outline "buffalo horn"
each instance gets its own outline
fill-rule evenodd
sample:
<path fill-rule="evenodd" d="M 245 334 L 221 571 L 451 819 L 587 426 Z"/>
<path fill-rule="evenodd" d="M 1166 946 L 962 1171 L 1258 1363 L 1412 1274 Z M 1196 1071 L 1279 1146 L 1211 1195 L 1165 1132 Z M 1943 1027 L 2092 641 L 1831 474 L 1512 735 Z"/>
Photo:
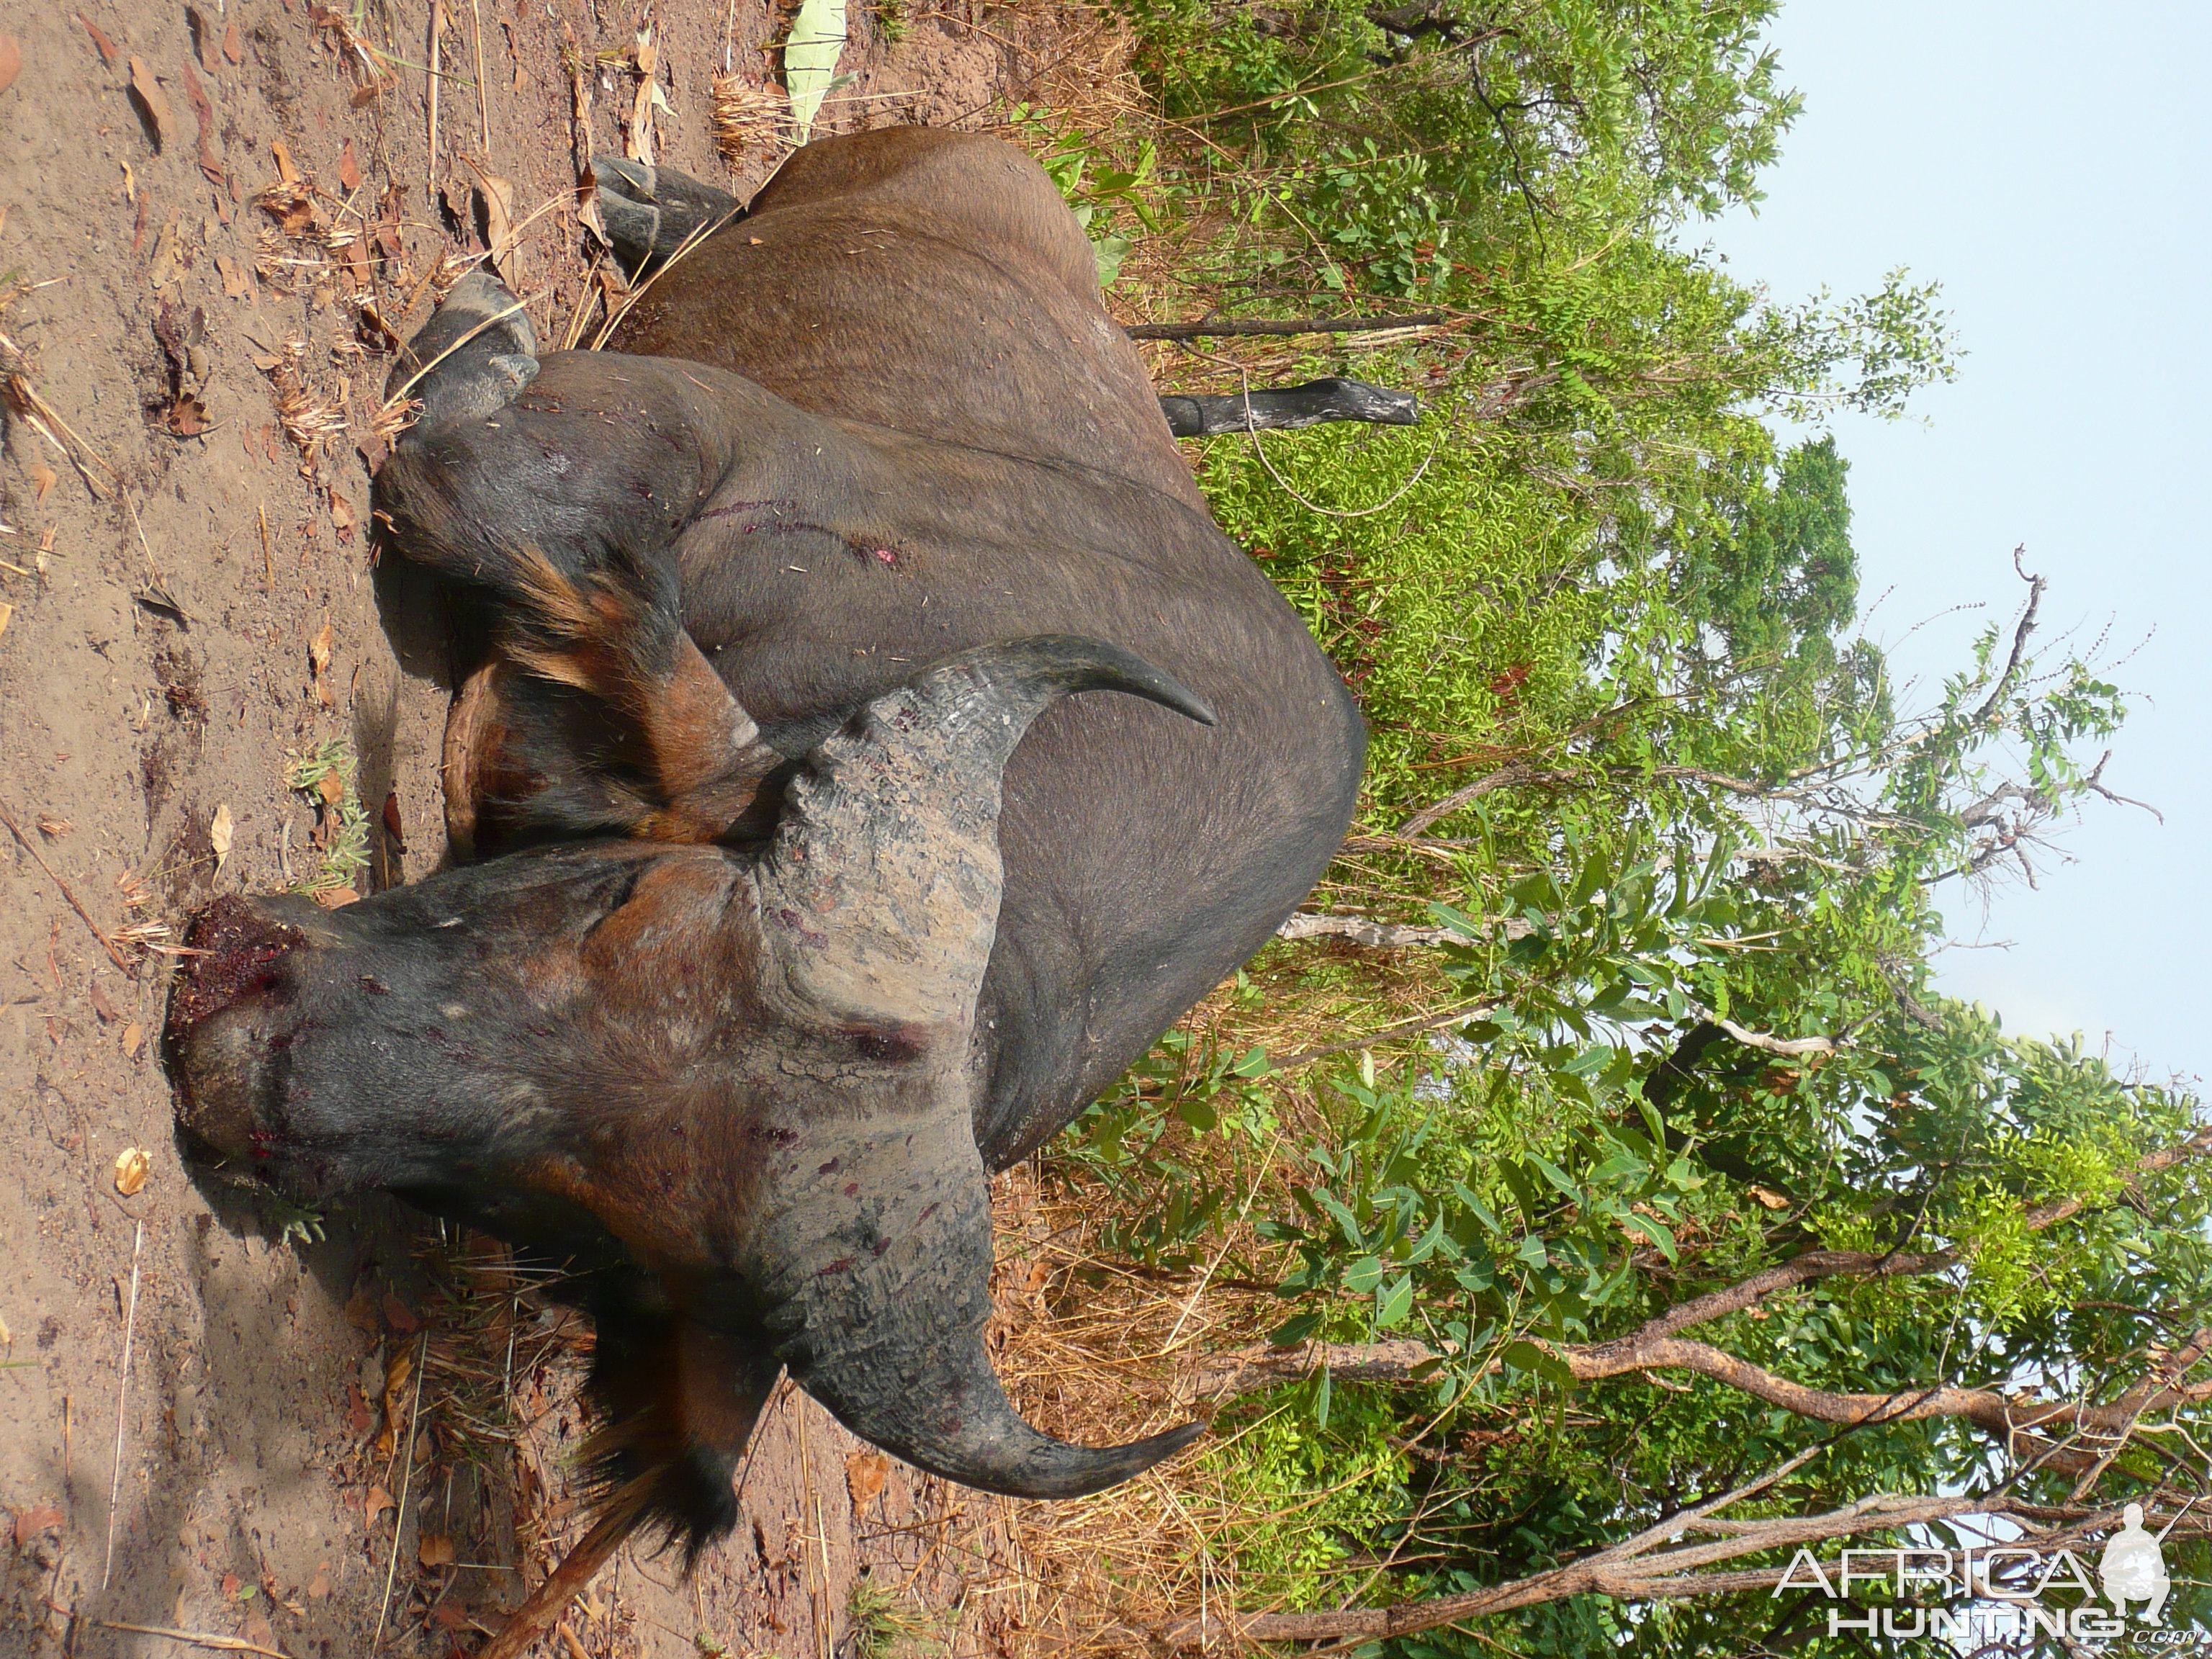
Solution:
<path fill-rule="evenodd" d="M 796 1030 L 817 1033 L 827 1066 L 848 1079 L 786 1152 L 760 1216 L 757 1266 L 780 1353 L 797 1381 L 855 1432 L 923 1469 L 984 1490 L 1031 1498 L 1079 1496 L 1128 1478 L 1190 1443 L 1197 1425 L 1115 1448 L 1091 1449 L 1042 1436 L 1012 1410 L 983 1346 L 993 1261 L 988 1180 L 973 1138 L 968 1054 L 977 996 L 995 933 L 1002 877 L 997 836 L 1003 769 L 1031 721 L 1062 696 L 1105 688 L 1145 697 L 1210 726 L 1211 711 L 1178 682 L 1123 649 L 1088 639 L 1052 635 L 974 650 L 945 660 L 872 702 L 814 750 L 793 780 L 775 839 L 758 866 L 760 916 L 770 952 L 767 993 Z"/>

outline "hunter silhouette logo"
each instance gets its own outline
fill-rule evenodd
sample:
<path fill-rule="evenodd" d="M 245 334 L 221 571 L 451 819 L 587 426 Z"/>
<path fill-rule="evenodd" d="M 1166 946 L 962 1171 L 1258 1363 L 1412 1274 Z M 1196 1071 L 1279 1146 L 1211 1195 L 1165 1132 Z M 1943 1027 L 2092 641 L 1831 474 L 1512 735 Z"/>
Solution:
<path fill-rule="evenodd" d="M 2143 1528 L 2142 1506 L 2130 1503 L 2124 1511 L 2124 1527 L 2107 1541 L 2101 1558 L 2100 1571 L 2105 1595 L 2120 1618 L 2127 1617 L 2130 1601 L 2147 1601 L 2142 1615 L 2147 1624 L 2161 1623 L 2161 1611 L 2172 1585 L 2162 1559 L 2161 1534 L 2154 1536 Z"/>

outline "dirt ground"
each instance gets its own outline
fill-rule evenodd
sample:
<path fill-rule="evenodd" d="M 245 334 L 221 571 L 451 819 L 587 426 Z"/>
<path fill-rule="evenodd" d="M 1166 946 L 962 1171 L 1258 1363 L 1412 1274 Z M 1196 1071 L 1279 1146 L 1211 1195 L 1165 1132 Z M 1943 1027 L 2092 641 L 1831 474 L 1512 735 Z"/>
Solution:
<path fill-rule="evenodd" d="M 441 619 L 375 546 L 368 487 L 390 335 L 407 336 L 465 258 L 549 201 L 514 246 L 507 273 L 552 342 L 595 295 L 570 213 L 579 65 L 592 149 L 620 149 L 638 100 L 637 26 L 651 21 L 658 159 L 746 195 L 781 152 L 758 144 L 726 167 L 708 130 L 713 74 L 760 82 L 790 15 L 758 0 L 667 0 L 644 13 L 566 0 L 436 0 L 441 70 L 432 143 L 427 0 L 373 0 L 333 13 L 310 0 L 88 0 L 7 12 L 21 69 L 0 91 L 0 363 L 9 376 L 0 492 L 0 1651 L 35 1655 L 178 1655 L 193 1632 L 295 1656 L 465 1652 L 581 1529 L 562 1456 L 581 1428 L 569 1401 L 589 1334 L 507 1274 L 495 1254 L 385 1201 L 302 1218 L 248 1194 L 197 1183 L 179 1161 L 155 1038 L 183 919 L 222 891 L 270 891 L 313 877 L 343 814 L 286 787 L 287 769 L 331 738 L 350 742 L 369 846 L 359 890 L 434 871 L 445 856 L 437 760 L 448 686 Z M 684 1583 L 674 1559 L 626 1551 L 545 1651 L 578 1655 L 1010 1651 L 1027 1605 L 1004 1505 L 887 1465 L 787 1389 L 771 1409 L 744 1476 L 744 1524 Z M 896 11 L 860 6 L 823 125 L 991 125 L 1047 76 L 1079 70 L 1097 24 L 1089 15 L 910 0 Z M 147 1154 L 143 1187 L 118 1191 L 118 1154 Z M 865 1579 L 883 1613 L 856 1632 L 854 1586 Z"/>

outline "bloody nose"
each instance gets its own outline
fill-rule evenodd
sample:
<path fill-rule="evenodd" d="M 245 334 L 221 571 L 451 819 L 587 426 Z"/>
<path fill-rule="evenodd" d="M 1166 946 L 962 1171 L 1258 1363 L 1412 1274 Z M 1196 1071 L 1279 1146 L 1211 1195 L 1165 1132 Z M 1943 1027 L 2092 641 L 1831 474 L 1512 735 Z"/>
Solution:
<path fill-rule="evenodd" d="M 250 1156 L 259 1142 L 255 1115 L 268 1059 L 270 1016 L 280 1014 L 294 996 L 282 964 L 285 956 L 310 944 L 307 934 L 237 897 L 225 896 L 195 917 L 185 935 L 188 956 L 171 996 L 164 1032 L 165 1046 L 180 1095 L 179 1117 L 184 1127 L 209 1148 L 226 1157 Z"/>
<path fill-rule="evenodd" d="M 193 919 L 187 930 L 185 945 L 191 951 L 172 996 L 166 1030 L 172 1041 L 246 995 L 289 995 L 272 968 L 285 953 L 308 943 L 300 929 L 270 918 L 240 898 L 224 895 Z"/>

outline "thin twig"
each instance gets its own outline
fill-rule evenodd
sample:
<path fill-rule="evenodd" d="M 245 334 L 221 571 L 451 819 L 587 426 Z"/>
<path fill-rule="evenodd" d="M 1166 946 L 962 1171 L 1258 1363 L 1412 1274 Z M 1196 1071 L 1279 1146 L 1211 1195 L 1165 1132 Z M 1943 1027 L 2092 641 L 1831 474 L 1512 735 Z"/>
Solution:
<path fill-rule="evenodd" d="M 746 210 L 742 206 L 733 208 L 711 223 L 702 222 L 645 281 L 628 291 L 619 308 L 614 308 L 593 339 L 590 349 L 600 350 L 629 313 L 664 275 L 707 239 L 743 215 Z"/>
<path fill-rule="evenodd" d="M 480 149 L 489 160 L 489 124 L 481 19 L 478 0 L 471 0 L 473 25 L 477 87 L 480 121 Z"/>
<path fill-rule="evenodd" d="M 55 872 L 5 807 L 0 805 L 0 821 L 46 874 L 106 951 L 114 965 L 129 977 L 137 978 L 137 969 L 125 958 L 117 945 L 89 914 L 66 881 Z"/>
<path fill-rule="evenodd" d="M 1406 1036 L 1417 1035 L 1459 1021 L 1473 1020 L 1498 1005 L 1495 998 L 1470 1003 L 1440 1014 L 1424 1016 L 1395 1024 L 1356 1039 L 1297 1052 L 1275 1063 L 1273 1070 L 1278 1073 L 1294 1069 L 1329 1056 L 1371 1047 Z"/>
<path fill-rule="evenodd" d="M 272 1659 L 293 1659 L 280 1649 L 261 1645 L 238 1637 L 164 1626 L 102 1620 L 100 1626 L 118 1632 L 150 1634 L 187 1644 L 218 1650 L 268 1656 Z"/>
<path fill-rule="evenodd" d="M 476 1659 L 518 1659 L 534 1641 L 554 1627 L 569 1605 L 635 1529 L 636 1513 L 634 1506 L 618 1504 L 606 1512 L 488 1644 L 476 1656 Z"/>
<path fill-rule="evenodd" d="M 380 1645 L 381 1635 L 386 1626 L 404 1530 L 405 1510 L 411 1480 L 415 1446 L 419 1425 L 419 1406 L 425 1367 L 428 1332 L 425 1331 L 420 1341 L 416 1366 L 415 1386 L 402 1476 L 402 1486 L 395 1512 L 394 1535 L 377 1626 L 372 1644 L 372 1656 Z"/>
<path fill-rule="evenodd" d="M 445 0 L 433 0 L 430 12 L 427 76 L 427 125 L 428 133 L 426 174 L 428 190 L 434 194 L 436 191 L 439 117 L 439 83 L 441 79 L 441 39 L 446 25 Z"/>
<path fill-rule="evenodd" d="M 477 324 L 419 369 L 386 400 L 385 408 L 390 410 L 400 406 L 416 385 L 446 360 L 489 329 L 524 310 L 530 305 L 544 297 L 550 290 L 541 290 L 538 294 L 518 301 Z"/>
<path fill-rule="evenodd" d="M 138 1297 L 144 1225 L 142 1220 L 136 1224 L 131 1279 L 118 1391 L 118 1400 L 104 1565 L 101 1583 L 103 1592 L 108 1588 L 112 1574 L 117 1512 L 119 1503 L 121 1464 L 125 1443 L 126 1413 L 135 1325 L 135 1312 Z"/>

